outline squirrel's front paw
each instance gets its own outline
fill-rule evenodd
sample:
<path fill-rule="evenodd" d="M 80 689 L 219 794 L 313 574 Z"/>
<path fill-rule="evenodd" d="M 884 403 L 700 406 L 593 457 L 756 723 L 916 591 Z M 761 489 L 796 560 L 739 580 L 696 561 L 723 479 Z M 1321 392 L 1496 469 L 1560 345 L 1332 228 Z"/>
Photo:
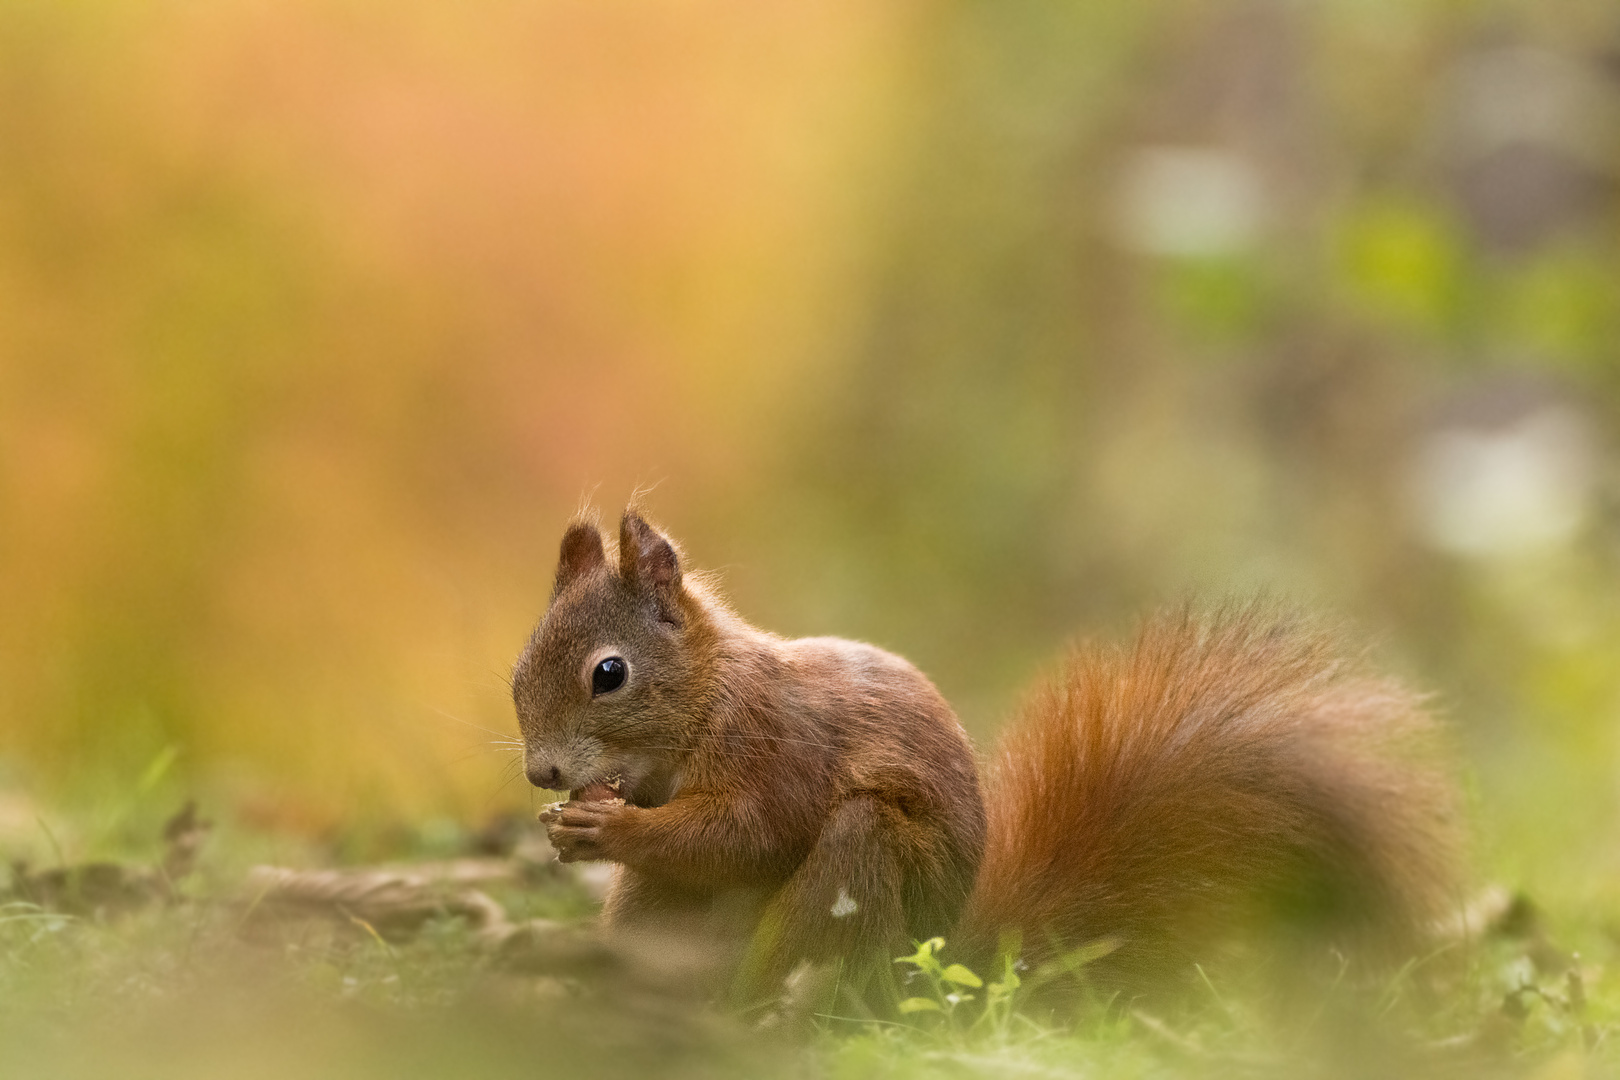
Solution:
<path fill-rule="evenodd" d="M 561 862 L 613 859 L 604 834 L 604 826 L 623 812 L 626 803 L 621 799 L 588 802 L 572 801 L 553 805 L 541 814 L 539 820 L 547 826 L 548 837 Z"/>

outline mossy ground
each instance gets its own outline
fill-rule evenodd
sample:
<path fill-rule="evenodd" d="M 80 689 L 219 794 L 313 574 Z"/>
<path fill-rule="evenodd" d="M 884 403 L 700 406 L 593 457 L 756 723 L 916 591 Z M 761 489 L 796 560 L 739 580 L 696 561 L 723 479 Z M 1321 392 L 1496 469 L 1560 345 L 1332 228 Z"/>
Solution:
<path fill-rule="evenodd" d="M 1245 985 L 1213 970 L 1184 1002 L 1162 1007 L 1093 1001 L 1056 1014 L 1020 1000 L 985 1017 L 983 987 L 953 1012 L 918 1010 L 895 1022 L 821 1021 L 809 1028 L 763 1031 L 704 1003 L 700 991 L 666 972 L 547 970 L 492 953 L 464 917 L 432 917 L 410 934 L 385 937 L 359 918 L 256 919 L 241 888 L 249 865 L 374 865 L 376 855 L 406 867 L 472 849 L 479 838 L 441 825 L 304 844 L 221 825 L 204 842 L 195 869 L 166 896 L 66 914 L 15 898 L 0 909 L 0 1076 L 133 1078 L 629 1076 L 984 1077 L 1369 1076 L 1597 1076 L 1620 1072 L 1619 905 L 1551 900 L 1520 910 L 1483 941 L 1454 944 L 1410 969 L 1374 982 L 1317 978 L 1301 988 Z M 573 874 L 553 873 L 489 890 L 514 919 L 584 920 L 593 906 L 587 887 Z M 128 822 L 115 865 L 135 869 L 159 864 L 162 845 Z M 912 988 L 929 996 L 927 979 Z"/>

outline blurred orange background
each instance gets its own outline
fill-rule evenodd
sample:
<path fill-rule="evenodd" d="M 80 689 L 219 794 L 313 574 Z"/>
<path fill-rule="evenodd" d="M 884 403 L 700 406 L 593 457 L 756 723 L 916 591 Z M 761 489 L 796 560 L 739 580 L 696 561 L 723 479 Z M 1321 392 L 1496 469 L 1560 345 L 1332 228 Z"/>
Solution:
<path fill-rule="evenodd" d="M 128 787 L 172 751 L 175 782 L 254 819 L 305 828 L 366 816 L 443 814 L 472 819 L 530 799 L 492 739 L 514 732 L 504 676 L 545 601 L 562 523 L 584 502 L 612 517 L 636 492 L 756 622 L 781 632 L 865 636 L 918 661 L 982 738 L 1071 635 L 1123 632 L 1134 612 L 1184 596 L 1269 591 L 1347 618 L 1385 663 L 1436 693 L 1477 778 L 1483 845 L 1499 865 L 1589 880 L 1615 870 L 1620 551 L 1612 436 L 1620 409 L 1620 19 L 1607 4 L 1320 2 L 726 4 L 73 2 L 7 4 L 0 19 L 0 786 L 46 802 Z"/>

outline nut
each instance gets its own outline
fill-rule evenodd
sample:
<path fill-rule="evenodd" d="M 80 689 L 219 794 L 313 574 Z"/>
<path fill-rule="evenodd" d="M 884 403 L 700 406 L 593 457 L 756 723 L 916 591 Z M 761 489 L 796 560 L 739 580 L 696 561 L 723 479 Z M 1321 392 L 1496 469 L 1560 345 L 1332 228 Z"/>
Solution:
<path fill-rule="evenodd" d="M 580 802 L 604 802 L 622 799 L 621 790 L 623 782 L 621 777 L 616 775 L 606 780 L 593 782 L 570 793 L 570 800 Z"/>

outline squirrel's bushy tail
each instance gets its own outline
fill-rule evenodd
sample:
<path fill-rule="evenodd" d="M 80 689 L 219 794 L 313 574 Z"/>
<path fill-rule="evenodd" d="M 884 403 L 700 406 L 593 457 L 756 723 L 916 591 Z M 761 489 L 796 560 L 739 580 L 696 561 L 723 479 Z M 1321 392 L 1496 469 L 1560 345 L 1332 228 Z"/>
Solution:
<path fill-rule="evenodd" d="M 1108 988 L 1148 988 L 1233 940 L 1264 947 L 1300 940 L 1341 944 L 1349 953 L 1387 959 L 1418 946 L 1428 925 L 1452 904 L 1459 832 L 1456 790 L 1436 754 L 1434 726 L 1415 696 L 1396 685 L 1364 675 L 1338 653 L 1333 637 L 1259 606 L 1202 617 L 1186 611 L 1149 620 L 1130 648 L 1074 650 L 1057 676 L 1036 692 L 1001 736 L 989 765 L 986 795 L 989 823 L 986 852 L 957 939 L 971 954 L 993 953 L 1006 930 L 1019 934 L 1025 959 L 1036 965 L 1088 943 L 1108 941 L 1114 950 L 1086 970 Z"/>

